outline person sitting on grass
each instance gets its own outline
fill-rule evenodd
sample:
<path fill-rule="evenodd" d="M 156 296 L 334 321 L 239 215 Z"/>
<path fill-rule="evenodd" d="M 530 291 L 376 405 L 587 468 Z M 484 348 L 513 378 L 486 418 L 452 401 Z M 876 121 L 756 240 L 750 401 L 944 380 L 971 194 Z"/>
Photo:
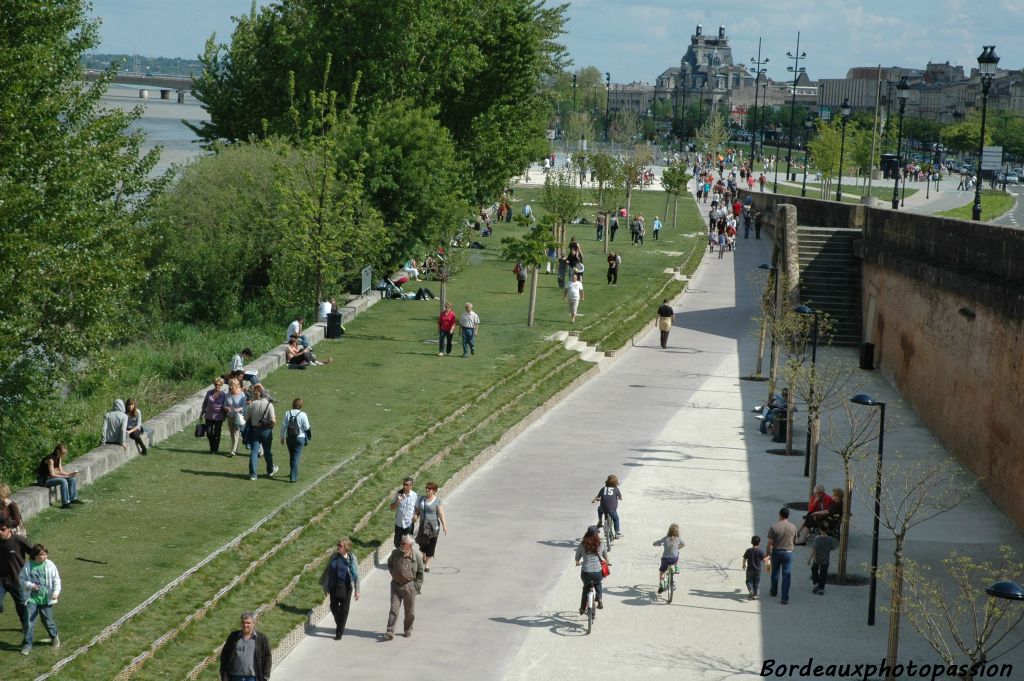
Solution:
<path fill-rule="evenodd" d="M 289 366 L 295 368 L 304 368 L 310 365 L 322 365 L 331 363 L 332 359 L 330 357 L 326 362 L 321 362 L 316 359 L 311 347 L 301 345 L 299 336 L 293 335 L 290 340 L 286 349 L 286 359 Z"/>

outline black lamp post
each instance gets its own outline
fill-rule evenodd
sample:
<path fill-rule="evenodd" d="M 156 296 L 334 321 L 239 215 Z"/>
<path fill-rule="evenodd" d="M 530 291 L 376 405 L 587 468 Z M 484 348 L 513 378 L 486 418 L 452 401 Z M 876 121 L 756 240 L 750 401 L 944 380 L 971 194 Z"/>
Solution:
<path fill-rule="evenodd" d="M 806 183 L 809 160 L 809 140 L 814 124 L 814 118 L 812 114 L 808 113 L 804 121 L 806 131 L 805 138 L 805 149 L 804 168 L 801 192 L 802 197 L 806 197 Z"/>
<path fill-rule="evenodd" d="M 897 152 L 893 195 L 892 200 L 892 209 L 899 209 L 899 188 L 900 178 L 902 174 L 901 150 L 902 144 L 902 129 L 906 103 L 909 92 L 909 85 L 905 76 L 900 81 L 896 88 L 899 101 L 899 120 L 897 144 Z"/>
<path fill-rule="evenodd" d="M 609 143 L 609 133 L 610 111 L 610 73 L 606 72 L 606 107 L 605 130 L 605 142 Z"/>
<path fill-rule="evenodd" d="M 882 479 L 883 441 L 885 426 L 885 403 L 876 401 L 866 394 L 858 394 L 849 399 L 853 403 L 872 407 L 876 406 L 880 407 L 879 441 L 876 465 L 876 483 L 874 491 L 874 518 L 872 540 L 871 569 L 869 593 L 869 604 L 868 625 L 873 626 L 875 622 L 875 607 L 877 584 L 878 554 L 880 511 L 880 498 Z"/>
<path fill-rule="evenodd" d="M 767 78 L 765 69 L 761 69 L 758 79 L 762 90 L 760 120 L 758 127 L 760 138 L 760 147 L 759 149 L 762 159 L 764 155 L 764 137 L 765 115 L 767 91 Z"/>
<path fill-rule="evenodd" d="M 766 64 L 771 60 L 766 56 L 762 61 L 761 56 L 761 44 L 762 40 L 759 36 L 758 57 L 755 59 L 751 57 L 750 61 L 755 67 L 755 80 L 754 84 L 755 90 L 755 101 L 754 105 L 755 123 L 755 128 L 757 123 L 756 118 L 758 111 L 757 107 L 758 95 L 758 87 L 760 79 L 760 75 L 763 71 L 762 66 Z M 756 128 L 752 131 L 751 149 L 750 153 L 751 161 L 751 171 L 753 168 L 753 161 L 755 154 Z"/>
<path fill-rule="evenodd" d="M 815 399 L 816 367 L 816 351 L 819 338 L 819 316 L 821 312 L 804 305 L 794 307 L 794 312 L 803 315 L 813 315 L 811 380 L 809 384 L 809 400 L 807 438 L 805 452 L 804 476 L 809 478 L 811 440 L 810 425 L 815 415 L 815 409 L 814 405 Z"/>
<path fill-rule="evenodd" d="M 577 74 L 573 74 L 572 78 L 573 100 L 573 112 L 575 113 L 577 110 Z"/>
<path fill-rule="evenodd" d="M 768 402 L 770 403 L 774 397 L 777 359 L 776 348 L 776 334 L 777 324 L 773 324 L 770 360 Z M 766 263 L 759 266 L 759 269 L 768 271 L 774 278 L 774 282 L 772 300 L 772 314 L 773 322 L 777 321 L 778 313 L 778 304 L 777 306 L 779 272 L 777 268 Z"/>
<path fill-rule="evenodd" d="M 689 77 L 689 71 L 686 67 L 681 73 L 683 94 L 683 98 L 680 121 L 680 130 L 679 151 L 682 152 L 684 140 L 686 133 L 685 119 L 686 113 L 686 96 Z"/>
<path fill-rule="evenodd" d="M 838 179 L 837 186 L 836 201 L 841 203 L 841 194 L 844 154 L 845 148 L 845 136 L 847 124 L 851 113 L 851 107 L 849 103 L 848 98 L 844 98 L 841 108 L 842 119 L 841 124 L 842 131 L 841 142 L 841 151 L 839 159 Z"/>
<path fill-rule="evenodd" d="M 987 99 L 993 77 L 997 70 L 999 57 L 995 54 L 995 45 L 983 46 L 983 50 L 978 59 L 979 70 L 981 75 L 982 99 L 982 113 L 977 170 L 977 178 L 974 203 L 972 211 L 972 219 L 980 222 L 982 213 L 981 198 L 982 168 L 982 161 L 984 149 L 986 119 L 987 111 Z"/>
<path fill-rule="evenodd" d="M 796 93 L 800 75 L 805 71 L 805 68 L 799 66 L 799 62 L 806 58 L 806 53 L 800 52 L 800 32 L 798 32 L 796 51 L 795 53 L 787 52 L 787 57 L 794 60 L 794 65 L 786 69 L 794 74 L 789 126 L 789 139 L 787 155 L 787 181 L 791 176 L 792 147 L 793 143 L 793 128 L 795 115 Z M 775 186 L 773 188 L 773 192 L 777 192 L 777 172 L 776 174 Z"/>

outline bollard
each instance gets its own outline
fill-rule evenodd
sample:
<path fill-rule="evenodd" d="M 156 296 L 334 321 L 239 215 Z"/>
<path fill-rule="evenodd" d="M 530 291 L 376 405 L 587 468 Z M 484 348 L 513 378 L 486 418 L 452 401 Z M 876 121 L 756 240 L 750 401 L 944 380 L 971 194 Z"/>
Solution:
<path fill-rule="evenodd" d="M 139 92 L 139 98 L 142 99 L 148 99 L 149 97 L 149 93 L 147 89 L 140 89 Z"/>
<path fill-rule="evenodd" d="M 161 100 L 170 100 L 170 96 L 171 90 L 169 89 L 162 88 L 160 91 L 160 96 Z"/>

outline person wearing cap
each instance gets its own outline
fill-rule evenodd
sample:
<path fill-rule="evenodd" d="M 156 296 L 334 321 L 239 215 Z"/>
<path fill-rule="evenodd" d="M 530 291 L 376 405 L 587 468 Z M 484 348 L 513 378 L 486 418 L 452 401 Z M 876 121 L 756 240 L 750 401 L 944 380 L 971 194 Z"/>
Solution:
<path fill-rule="evenodd" d="M 424 566 L 422 556 L 413 546 L 414 542 L 412 535 L 403 535 L 399 548 L 394 549 L 387 562 L 388 568 L 392 578 L 390 586 L 390 608 L 386 631 L 382 638 L 385 642 L 393 640 L 399 611 L 404 605 L 403 637 L 411 637 L 415 614 L 415 598 L 421 589 L 424 576 Z"/>

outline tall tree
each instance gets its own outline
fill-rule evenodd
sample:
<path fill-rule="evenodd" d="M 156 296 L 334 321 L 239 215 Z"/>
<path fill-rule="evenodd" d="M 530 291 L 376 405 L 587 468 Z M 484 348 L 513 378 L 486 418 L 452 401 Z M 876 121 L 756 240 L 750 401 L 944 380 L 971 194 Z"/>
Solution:
<path fill-rule="evenodd" d="M 729 138 L 729 131 L 724 119 L 716 110 L 707 119 L 696 133 L 697 149 L 698 153 L 709 153 L 713 155 L 723 150 Z"/>
<path fill-rule="evenodd" d="M 569 169 L 558 169 L 550 172 L 545 176 L 545 182 L 540 194 L 540 200 L 547 213 L 552 219 L 552 239 L 558 246 L 560 254 L 566 245 L 566 238 L 567 226 L 580 216 L 582 208 L 582 199 L 575 183 L 576 174 Z"/>
<path fill-rule="evenodd" d="M 140 153 L 142 133 L 128 134 L 129 126 L 141 113 L 102 110 L 100 99 L 116 71 L 113 66 L 92 85 L 82 87 L 80 58 L 98 43 L 98 23 L 86 18 L 86 5 L 81 0 L 56 0 L 52 2 L 7 2 L 0 14 L 0 184 L 0 218 L 4 231 L 0 262 L 0 330 L 5 340 L 0 349 L 0 441 L 0 479 L 15 469 L 19 457 L 35 457 L 47 444 L 47 410 L 40 405 L 58 392 L 55 385 L 74 373 L 68 370 L 111 341 L 128 335 L 137 308 L 127 302 L 138 300 L 138 291 L 147 274 L 144 265 L 149 235 L 139 227 L 146 217 L 150 196 L 160 188 L 160 182 L 148 178 L 159 152 Z"/>
<path fill-rule="evenodd" d="M 665 212 L 666 220 L 668 219 L 669 205 L 669 200 L 672 199 L 672 224 L 673 231 L 676 225 L 678 197 L 686 191 L 690 176 L 687 172 L 686 167 L 682 164 L 676 164 L 666 168 L 663 173 L 662 178 L 662 186 L 666 193 L 666 207 Z"/>
<path fill-rule="evenodd" d="M 555 228 L 555 217 L 546 213 L 539 222 L 532 224 L 524 216 L 518 216 L 514 219 L 518 225 L 527 227 L 526 233 L 519 237 L 507 237 L 502 239 L 502 257 L 509 261 L 516 262 L 529 269 L 530 277 L 530 291 L 528 309 L 527 326 L 534 326 L 539 267 L 547 261 L 546 250 L 555 245 L 550 236 Z"/>

